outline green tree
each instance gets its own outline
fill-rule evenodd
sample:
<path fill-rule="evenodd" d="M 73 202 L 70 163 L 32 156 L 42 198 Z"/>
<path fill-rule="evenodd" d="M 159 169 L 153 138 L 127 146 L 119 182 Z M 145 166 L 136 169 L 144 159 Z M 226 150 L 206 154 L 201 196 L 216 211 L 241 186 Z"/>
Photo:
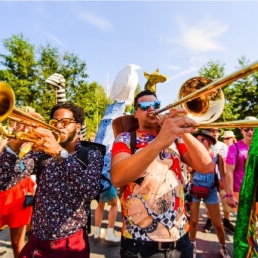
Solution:
<path fill-rule="evenodd" d="M 250 116 L 257 116 L 258 108 L 257 102 L 258 98 L 257 86 L 258 82 L 258 73 L 256 72 L 252 74 L 241 79 L 237 80 L 226 86 L 222 88 L 225 98 L 225 104 L 224 109 L 221 116 L 217 121 L 224 121 L 226 122 L 245 119 L 243 117 Z M 199 70 L 200 75 L 206 77 L 213 79 L 218 79 L 224 76 L 224 64 L 222 64 L 218 61 L 209 61 L 206 65 Z M 238 70 L 242 70 L 249 62 L 245 57 L 241 57 L 238 61 Z M 233 129 L 238 138 L 242 137 L 241 136 L 238 129 Z"/>
<path fill-rule="evenodd" d="M 83 108 L 87 118 L 87 132 L 96 130 L 98 122 L 104 114 L 108 101 L 104 92 L 104 88 L 100 85 L 94 82 L 89 84 L 86 80 L 89 76 L 86 72 L 86 62 L 82 60 L 76 55 L 68 52 L 60 53 L 59 49 L 51 46 L 48 44 L 45 46 L 41 45 L 37 50 L 22 34 L 14 35 L 3 41 L 4 46 L 7 51 L 7 54 L 0 53 L 0 64 L 2 65 L 0 71 L 0 80 L 8 83 L 15 93 L 16 101 L 16 106 L 31 106 L 48 120 L 50 108 L 56 103 L 55 90 L 52 86 L 48 85 L 45 81 L 51 74 L 56 73 L 62 74 L 66 80 L 66 96 L 68 101 L 72 101 Z"/>

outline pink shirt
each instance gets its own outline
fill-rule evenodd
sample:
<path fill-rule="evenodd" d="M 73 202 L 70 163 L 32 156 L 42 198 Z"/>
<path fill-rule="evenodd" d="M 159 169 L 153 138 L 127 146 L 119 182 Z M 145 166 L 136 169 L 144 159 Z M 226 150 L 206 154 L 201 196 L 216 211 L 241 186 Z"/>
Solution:
<path fill-rule="evenodd" d="M 241 187 L 245 171 L 245 166 L 249 149 L 249 145 L 248 147 L 242 140 L 240 140 L 235 144 L 237 144 L 237 148 L 234 144 L 229 147 L 226 159 L 226 163 L 230 165 L 235 165 L 235 169 L 233 175 L 233 188 L 234 192 L 240 192 Z M 237 149 L 238 146 L 238 151 Z"/>

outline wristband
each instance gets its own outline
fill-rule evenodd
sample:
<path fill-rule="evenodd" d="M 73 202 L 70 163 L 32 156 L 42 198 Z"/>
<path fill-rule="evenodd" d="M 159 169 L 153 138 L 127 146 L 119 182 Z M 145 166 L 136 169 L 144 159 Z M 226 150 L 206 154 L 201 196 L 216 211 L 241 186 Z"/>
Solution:
<path fill-rule="evenodd" d="M 227 194 L 222 197 L 223 200 L 229 196 Z"/>
<path fill-rule="evenodd" d="M 227 197 L 234 197 L 234 195 L 232 194 L 227 194 Z"/>

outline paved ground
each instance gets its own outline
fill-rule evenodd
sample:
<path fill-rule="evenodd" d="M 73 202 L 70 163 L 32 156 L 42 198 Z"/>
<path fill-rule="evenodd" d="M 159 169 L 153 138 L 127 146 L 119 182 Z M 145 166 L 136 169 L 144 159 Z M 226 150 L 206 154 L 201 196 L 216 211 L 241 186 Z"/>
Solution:
<path fill-rule="evenodd" d="M 219 246 L 216 234 L 212 231 L 211 233 L 203 233 L 202 230 L 206 220 L 206 216 L 204 207 L 202 204 L 200 210 L 201 214 L 198 227 L 197 238 L 197 258 L 217 258 L 221 257 L 219 253 Z M 109 246 L 104 243 L 103 237 L 100 242 L 95 243 L 93 240 L 93 236 L 90 233 L 91 258 L 100 258 L 104 257 L 109 258 L 119 258 L 119 246 Z M 9 238 L 9 232 L 8 228 L 0 231 L 0 258 L 13 258 L 11 246 Z M 233 258 L 233 234 L 227 233 L 226 241 L 228 249 Z M 104 218 L 102 225 L 102 236 L 104 236 L 105 230 L 107 226 L 107 213 L 108 207 L 106 204 Z M 115 228 L 117 236 L 121 235 L 120 234 L 121 224 L 121 214 L 119 210 L 119 213 Z M 92 224 L 94 224 L 94 210 L 96 206 L 96 202 L 92 202 Z M 236 216 L 232 214 L 231 220 L 235 225 Z M 93 226 L 92 231 L 93 233 Z"/>

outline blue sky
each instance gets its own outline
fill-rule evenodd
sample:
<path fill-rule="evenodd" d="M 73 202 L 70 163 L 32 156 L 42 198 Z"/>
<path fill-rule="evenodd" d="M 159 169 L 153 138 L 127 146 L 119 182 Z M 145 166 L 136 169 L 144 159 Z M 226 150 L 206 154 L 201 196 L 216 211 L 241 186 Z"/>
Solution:
<path fill-rule="evenodd" d="M 138 70 L 139 82 L 143 88 L 146 81 L 143 72 L 153 73 L 157 68 L 169 78 L 166 82 L 157 84 L 157 93 L 163 107 L 175 101 L 180 87 L 188 79 L 199 74 L 198 70 L 210 60 L 219 61 L 225 65 L 225 75 L 231 74 L 239 69 L 237 60 L 243 55 L 252 62 L 258 61 L 258 38 L 257 34 L 258 14 L 258 2 L 250 1 L 64 1 L 0 1 L 1 15 L 1 27 L 0 40 L 8 38 L 15 34 L 23 33 L 26 39 L 37 47 L 41 44 L 50 43 L 52 47 L 57 47 L 61 50 L 67 50 L 76 54 L 87 63 L 88 82 L 96 81 L 106 88 L 107 75 L 111 88 L 118 72 L 128 64 L 136 64 L 142 68 Z M 0 54 L 4 51 L 2 42 L 0 48 Z"/>

